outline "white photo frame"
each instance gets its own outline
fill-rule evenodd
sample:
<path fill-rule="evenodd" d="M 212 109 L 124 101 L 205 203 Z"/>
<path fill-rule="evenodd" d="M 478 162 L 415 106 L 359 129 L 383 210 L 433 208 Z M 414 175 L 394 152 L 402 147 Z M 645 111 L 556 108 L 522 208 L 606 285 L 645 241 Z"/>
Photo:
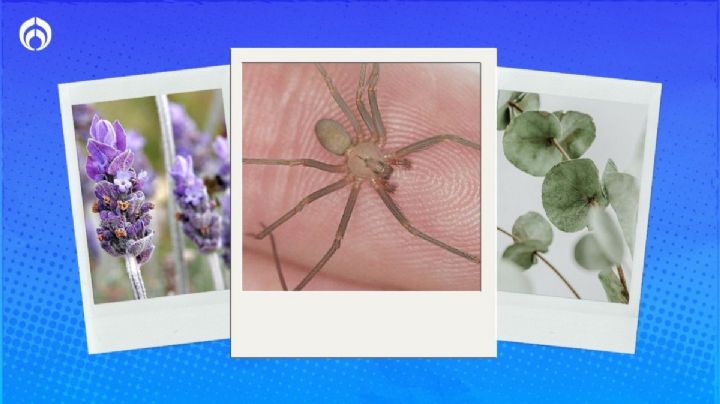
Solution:
<path fill-rule="evenodd" d="M 498 292 L 499 340 L 627 353 L 634 354 L 636 338 L 649 210 L 660 102 L 661 84 L 654 83 L 505 68 L 500 68 L 498 76 L 498 90 L 521 91 L 556 96 L 642 105 L 646 115 L 645 138 L 634 250 L 632 281 L 630 285 L 629 304 L 625 304 L 528 294 Z"/>
<path fill-rule="evenodd" d="M 94 103 L 169 94 L 221 89 L 227 127 L 229 132 L 229 66 L 224 66 L 211 67 L 61 84 L 59 84 L 59 93 L 74 226 L 88 350 L 90 354 L 222 339 L 229 338 L 229 290 L 196 293 L 139 300 L 97 304 L 94 301 L 80 179 L 81 169 L 78 165 L 78 156 L 72 112 L 73 105 Z"/>
<path fill-rule="evenodd" d="M 495 153 L 496 49 L 233 49 L 231 53 L 231 117 L 236 134 L 231 153 L 233 161 L 240 161 L 242 150 L 242 64 L 256 62 L 278 63 L 299 62 L 406 62 L 479 63 L 481 72 L 481 211 L 481 278 L 482 290 L 470 292 L 309 292 L 242 291 L 242 266 L 235 265 L 231 283 L 231 357 L 495 357 L 497 341 L 496 328 L 496 284 L 495 187 L 496 157 Z M 242 209 L 242 185 L 233 187 L 232 196 L 235 210 Z M 235 214 L 232 221 L 232 233 L 243 234 L 242 218 Z M 231 171 L 236 183 L 242 178 L 243 164 L 234 164 Z M 236 264 L 242 262 L 242 248 L 233 248 L 232 259 Z"/>

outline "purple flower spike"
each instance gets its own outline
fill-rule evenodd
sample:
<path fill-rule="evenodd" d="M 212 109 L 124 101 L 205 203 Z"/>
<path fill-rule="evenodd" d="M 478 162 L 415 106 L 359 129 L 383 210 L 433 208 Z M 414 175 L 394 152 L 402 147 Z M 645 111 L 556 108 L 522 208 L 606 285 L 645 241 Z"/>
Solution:
<path fill-rule="evenodd" d="M 221 233 L 222 253 L 222 257 L 226 265 L 230 267 L 231 260 L 230 249 L 231 234 L 230 225 L 230 190 L 227 190 L 220 199 L 220 203 L 222 211 Z"/>
<path fill-rule="evenodd" d="M 216 251 L 219 247 L 220 231 L 220 216 L 214 212 L 215 202 L 210 199 L 206 188 L 201 178 L 195 175 L 192 166 L 193 162 L 191 157 L 177 155 L 170 172 L 175 184 L 174 191 L 175 198 L 179 207 L 178 218 L 182 223 L 183 232 L 195 243 L 201 252 L 208 253 Z"/>
<path fill-rule="evenodd" d="M 220 162 L 220 167 L 218 168 L 217 181 L 221 189 L 224 190 L 230 186 L 230 152 L 227 138 L 223 137 L 217 137 L 213 144 L 213 148 Z"/>
<path fill-rule="evenodd" d="M 100 227 L 96 229 L 97 238 L 102 248 L 111 255 L 117 257 L 129 255 L 134 256 L 139 264 L 143 264 L 150 259 L 154 246 L 152 242 L 153 231 L 148 228 L 151 218 L 148 212 L 155 206 L 146 200 L 142 191 L 143 181 L 147 176 L 144 172 L 137 174 L 133 166 L 134 152 L 126 147 L 126 133 L 118 120 L 112 124 L 106 120 L 102 120 L 95 114 L 90 127 L 87 147 L 89 155 L 86 164 L 86 173 L 95 183 L 95 195 L 97 199 L 93 206 L 93 211 L 99 214 L 101 220 Z"/>
<path fill-rule="evenodd" d="M 175 150 L 177 155 L 188 157 L 193 156 L 195 160 L 194 170 L 206 169 L 213 164 L 209 156 L 212 139 L 210 134 L 201 132 L 197 127 L 196 123 L 187 113 L 185 109 L 181 104 L 169 103 L 170 115 L 173 131 L 173 136 L 175 143 Z"/>

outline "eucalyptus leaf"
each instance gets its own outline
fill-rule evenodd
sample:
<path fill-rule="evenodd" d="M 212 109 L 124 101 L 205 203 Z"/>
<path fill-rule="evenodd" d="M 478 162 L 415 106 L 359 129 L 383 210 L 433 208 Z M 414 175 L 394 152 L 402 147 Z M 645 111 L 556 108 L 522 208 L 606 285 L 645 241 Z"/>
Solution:
<path fill-rule="evenodd" d="M 511 261 L 504 259 L 500 259 L 498 263 L 498 276 L 497 280 L 498 286 L 498 290 L 505 292 L 516 293 L 524 293 L 529 294 L 533 293 L 532 285 L 526 273 L 517 265 Z"/>
<path fill-rule="evenodd" d="M 591 159 L 578 159 L 561 162 L 551 169 L 545 177 L 542 188 L 542 201 L 545 212 L 551 223 L 563 232 L 576 232 L 587 226 L 589 211 L 593 204 L 603 207 L 607 206 L 608 202 L 604 194 L 598 175 L 598 171 Z"/>
<path fill-rule="evenodd" d="M 511 120 L 523 112 L 528 111 L 535 111 L 539 109 L 539 95 L 535 93 L 519 92 L 501 90 L 498 92 L 497 109 L 497 130 L 504 130 Z"/>
<path fill-rule="evenodd" d="M 604 185 L 607 183 L 607 179 L 609 175 L 614 174 L 619 172 L 615 163 L 612 159 L 608 159 L 605 168 L 603 172 L 602 181 Z"/>
<path fill-rule="evenodd" d="M 624 253 L 624 247 L 623 236 L 620 230 L 606 209 L 601 207 L 591 207 L 589 214 L 589 224 L 592 229 L 592 233 L 596 239 L 602 251 L 611 263 L 615 265 L 621 264 Z"/>
<path fill-rule="evenodd" d="M 629 174 L 616 172 L 604 175 L 604 186 L 609 202 L 616 214 L 626 242 L 632 254 L 634 254 L 634 244 L 638 210 L 639 188 L 636 178 Z"/>
<path fill-rule="evenodd" d="M 598 275 L 598 277 L 605 291 L 608 301 L 615 303 L 621 303 L 628 304 L 628 298 L 623 293 L 622 283 L 618 277 L 611 269 L 601 271 Z"/>
<path fill-rule="evenodd" d="M 539 213 L 531 211 L 519 217 L 515 222 L 512 228 L 512 233 L 515 238 L 520 241 L 534 240 L 540 242 L 545 247 L 538 251 L 547 252 L 549 246 L 552 242 L 553 238 L 552 228 L 549 222 Z"/>
<path fill-rule="evenodd" d="M 558 138 L 561 134 L 561 127 L 559 119 L 554 115 L 547 112 L 537 111 L 529 111 L 521 114 L 514 118 L 506 128 L 503 138 L 503 147 L 506 158 L 519 169 L 534 176 L 543 176 L 555 165 L 563 159 L 562 154 L 552 143 L 552 139 Z"/>
<path fill-rule="evenodd" d="M 578 242 L 575 247 L 574 253 L 575 259 L 579 265 L 588 270 L 603 270 L 612 268 L 613 263 L 609 260 L 602 250 L 597 240 L 593 234 L 585 234 Z"/>
<path fill-rule="evenodd" d="M 560 120 L 561 128 L 561 136 L 557 139 L 559 143 L 565 150 L 571 158 L 575 159 L 581 157 L 593 142 L 596 136 L 596 128 L 591 116 L 587 114 L 575 111 L 558 111 L 553 113 Z"/>
<path fill-rule="evenodd" d="M 523 269 L 527 269 L 537 262 L 537 259 L 534 254 L 539 251 L 542 251 L 546 246 L 541 242 L 534 240 L 528 240 L 526 241 L 519 241 L 507 247 L 502 256 L 502 258 L 509 260 L 516 264 Z"/>

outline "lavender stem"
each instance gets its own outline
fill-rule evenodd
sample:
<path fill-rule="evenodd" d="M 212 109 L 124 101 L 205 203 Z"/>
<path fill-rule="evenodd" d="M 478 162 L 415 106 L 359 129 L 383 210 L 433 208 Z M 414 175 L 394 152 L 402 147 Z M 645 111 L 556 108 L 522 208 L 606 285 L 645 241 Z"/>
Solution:
<path fill-rule="evenodd" d="M 147 296 L 139 265 L 135 256 L 131 255 L 126 255 L 125 258 L 126 269 L 128 274 L 134 297 L 137 300 L 143 299 L 147 299 Z"/>
<path fill-rule="evenodd" d="M 168 205 L 168 220 L 173 248 L 173 257 L 175 264 L 175 272 L 176 294 L 183 294 L 188 292 L 187 284 L 188 274 L 184 264 L 182 238 L 180 225 L 176 220 L 176 204 L 171 201 Z M 175 156 L 175 149 L 172 125 L 167 95 L 164 94 L 155 96 L 163 144 L 163 151 L 164 163 L 167 173 L 170 173 Z M 171 176 L 166 175 L 168 189 L 173 189 L 173 184 Z"/>
<path fill-rule="evenodd" d="M 225 285 L 219 258 L 219 254 L 215 252 L 206 254 L 210 268 L 214 287 L 215 290 L 219 291 L 225 289 Z"/>

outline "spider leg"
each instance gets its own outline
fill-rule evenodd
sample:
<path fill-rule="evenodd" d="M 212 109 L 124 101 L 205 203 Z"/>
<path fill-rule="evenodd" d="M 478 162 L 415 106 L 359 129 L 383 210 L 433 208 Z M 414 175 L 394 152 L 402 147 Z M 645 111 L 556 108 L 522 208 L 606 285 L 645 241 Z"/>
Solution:
<path fill-rule="evenodd" d="M 340 108 L 349 120 L 357 136 L 361 138 L 362 132 L 361 127 L 358 123 L 353 113 L 350 109 L 347 104 L 338 91 L 332 79 L 322 65 L 316 62 L 315 66 L 319 71 L 323 78 L 332 96 Z M 355 139 L 355 143 L 356 143 L 358 139 Z"/>
<path fill-rule="evenodd" d="M 430 236 L 414 227 L 407 219 L 387 192 L 379 185 L 373 182 L 375 189 L 387 207 L 404 228 L 413 235 L 423 239 L 465 259 L 475 263 L 480 263 L 479 257 L 475 256 L 451 246 Z"/>
<path fill-rule="evenodd" d="M 360 190 L 361 182 L 356 182 L 353 186 L 352 190 L 348 198 L 340 223 L 336 232 L 335 238 L 331 247 L 314 267 L 302 280 L 294 289 L 296 291 L 302 290 L 317 274 L 340 247 L 343 238 Z"/>
<path fill-rule="evenodd" d="M 370 140 L 375 143 L 377 143 L 379 139 L 375 125 L 370 114 L 366 108 L 363 97 L 364 95 L 366 83 L 365 83 L 367 64 L 362 62 L 360 70 L 360 76 L 356 93 L 356 105 L 361 116 L 371 135 Z"/>
<path fill-rule="evenodd" d="M 335 165 L 328 164 L 323 162 L 311 159 L 291 159 L 287 160 L 281 159 L 265 159 L 243 158 L 242 160 L 243 164 L 264 165 L 274 165 L 297 166 L 301 166 L 315 168 L 323 171 L 341 173 L 346 171 L 347 167 L 345 164 Z"/>
<path fill-rule="evenodd" d="M 406 146 L 391 153 L 385 157 L 399 159 L 412 153 L 423 150 L 439 143 L 446 141 L 454 142 L 464 146 L 480 150 L 480 144 L 471 141 L 459 136 L 450 134 L 444 134 L 431 137 Z"/>
<path fill-rule="evenodd" d="M 277 250 L 275 239 L 273 234 L 270 232 L 269 237 L 274 261 L 275 265 L 281 285 L 283 290 L 287 292 L 287 286 L 282 270 L 281 264 Z M 265 226 L 262 222 L 260 224 L 264 230 Z"/>
<path fill-rule="evenodd" d="M 268 226 L 264 228 L 261 232 L 254 236 L 257 239 L 262 239 L 303 209 L 305 206 L 318 199 L 342 188 L 349 184 L 352 180 L 352 176 L 347 176 L 341 180 L 331 184 L 312 193 L 301 200 L 296 206 L 274 222 Z"/>
<path fill-rule="evenodd" d="M 372 70 L 369 78 L 368 89 L 368 95 L 372 116 L 375 126 L 376 131 L 379 137 L 379 144 L 382 148 L 386 143 L 386 131 L 382 120 L 377 101 L 377 96 L 376 89 L 379 78 L 379 63 L 373 63 Z"/>

